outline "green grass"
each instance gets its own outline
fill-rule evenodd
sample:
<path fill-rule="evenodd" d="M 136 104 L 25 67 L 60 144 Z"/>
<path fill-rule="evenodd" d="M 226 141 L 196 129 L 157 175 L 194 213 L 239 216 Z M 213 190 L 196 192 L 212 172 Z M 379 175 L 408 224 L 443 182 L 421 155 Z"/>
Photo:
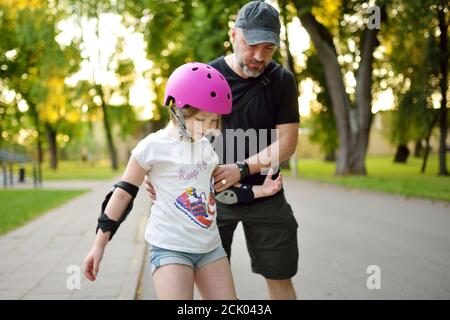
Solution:
<path fill-rule="evenodd" d="M 111 179 L 123 173 L 124 167 L 119 167 L 119 170 L 115 171 L 111 169 L 109 161 L 99 161 L 94 165 L 84 163 L 75 161 L 58 161 L 58 169 L 55 171 L 51 169 L 48 163 L 44 163 L 42 167 L 42 175 L 44 181 L 57 180 L 106 180 Z M 32 181 L 33 177 L 32 169 L 31 165 L 26 165 L 26 176 L 29 181 Z"/>
<path fill-rule="evenodd" d="M 35 218 L 49 210 L 59 206 L 73 198 L 78 196 L 89 190 L 38 190 L 0 190 L 0 234 L 3 234 L 22 225 L 30 220 Z"/>
<path fill-rule="evenodd" d="M 399 164 L 393 163 L 393 156 L 376 156 L 368 157 L 366 161 L 368 176 L 364 177 L 359 176 L 337 177 L 334 176 L 335 168 L 335 164 L 326 162 L 322 160 L 313 160 L 307 159 L 298 161 L 298 169 L 299 177 L 307 179 L 342 185 L 352 188 L 372 190 L 402 195 L 409 197 L 417 197 L 445 201 L 450 202 L 450 177 L 442 177 L 438 176 L 438 159 L 436 155 L 432 155 L 429 159 L 426 172 L 423 176 L 420 172 L 422 161 L 423 160 L 411 157 L 408 160 L 407 164 Z"/>

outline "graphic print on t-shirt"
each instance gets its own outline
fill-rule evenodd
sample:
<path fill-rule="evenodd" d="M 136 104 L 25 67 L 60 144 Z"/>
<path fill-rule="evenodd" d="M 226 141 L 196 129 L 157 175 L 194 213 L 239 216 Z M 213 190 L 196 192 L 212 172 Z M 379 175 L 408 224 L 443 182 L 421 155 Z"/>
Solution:
<path fill-rule="evenodd" d="M 211 224 L 213 220 L 216 213 L 216 205 L 214 197 L 212 193 L 209 193 L 208 198 L 204 192 L 197 194 L 196 188 L 190 187 L 177 197 L 174 203 L 176 207 L 184 213 L 195 223 L 203 228 L 208 228 Z"/>

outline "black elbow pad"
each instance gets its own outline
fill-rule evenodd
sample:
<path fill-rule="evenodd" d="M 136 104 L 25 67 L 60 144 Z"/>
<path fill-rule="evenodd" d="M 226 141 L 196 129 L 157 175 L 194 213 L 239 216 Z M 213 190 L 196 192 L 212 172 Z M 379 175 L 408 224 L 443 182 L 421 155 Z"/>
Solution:
<path fill-rule="evenodd" d="M 101 207 L 101 214 L 98 220 L 96 231 L 96 234 L 100 228 L 104 232 L 110 231 L 110 241 L 116 232 L 120 225 L 126 218 L 131 211 L 133 207 L 133 203 L 139 189 L 139 187 L 124 181 L 120 181 L 114 185 L 110 192 L 106 196 Z M 108 217 L 105 213 L 105 209 L 112 195 L 116 188 L 120 188 L 130 194 L 132 198 L 129 203 L 127 207 L 118 221 L 113 220 Z"/>

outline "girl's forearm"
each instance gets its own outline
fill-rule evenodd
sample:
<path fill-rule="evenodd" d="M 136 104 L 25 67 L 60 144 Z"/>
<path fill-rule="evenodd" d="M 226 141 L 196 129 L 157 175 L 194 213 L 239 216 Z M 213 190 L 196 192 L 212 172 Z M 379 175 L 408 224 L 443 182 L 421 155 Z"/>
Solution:
<path fill-rule="evenodd" d="M 126 209 L 131 201 L 132 197 L 129 193 L 121 188 L 116 188 L 110 198 L 103 213 L 107 215 L 109 219 L 116 221 L 121 221 Z M 126 169 L 121 179 L 121 181 L 129 183 L 135 186 L 140 186 L 147 172 L 148 171 L 141 167 L 137 160 L 132 155 Z M 104 248 L 110 239 L 111 231 L 104 232 L 100 228 L 97 233 L 94 245 L 99 247 Z"/>
<path fill-rule="evenodd" d="M 267 196 L 264 191 L 261 185 L 253 185 L 252 190 L 254 194 L 254 199 L 259 198 Z"/>
<path fill-rule="evenodd" d="M 105 213 L 109 218 L 109 219 L 117 221 L 121 220 L 122 216 L 130 201 L 132 197 L 128 193 L 120 188 L 116 188 L 113 193 L 105 209 Z M 96 247 L 104 248 L 109 241 L 110 237 L 110 231 L 103 232 L 100 228 L 97 233 L 94 245 Z"/>
<path fill-rule="evenodd" d="M 104 249 L 109 241 L 111 231 L 103 232 L 100 228 L 97 233 L 96 238 L 94 243 L 94 247 L 98 247 L 99 248 Z"/>

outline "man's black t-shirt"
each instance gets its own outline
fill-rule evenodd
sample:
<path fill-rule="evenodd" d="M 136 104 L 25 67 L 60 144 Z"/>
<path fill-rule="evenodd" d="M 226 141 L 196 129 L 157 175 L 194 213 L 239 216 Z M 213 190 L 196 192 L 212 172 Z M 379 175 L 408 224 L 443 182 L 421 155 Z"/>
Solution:
<path fill-rule="evenodd" d="M 299 123 L 298 97 L 296 83 L 294 76 L 290 71 L 285 68 L 280 68 L 272 75 L 270 83 L 261 90 L 241 108 L 235 112 L 235 108 L 236 102 L 244 96 L 254 85 L 260 81 L 260 76 L 256 78 L 252 77 L 245 79 L 236 74 L 227 64 L 223 56 L 209 63 L 213 67 L 220 71 L 224 76 L 230 85 L 233 97 L 233 108 L 231 114 L 222 116 L 223 136 L 223 141 L 224 145 L 218 147 L 222 148 L 218 153 L 221 158 L 221 163 L 232 163 L 239 160 L 243 160 L 259 152 L 275 141 L 275 136 L 272 135 L 271 129 L 275 129 L 276 125 L 290 123 Z M 245 146 L 242 145 L 243 140 L 235 138 L 234 145 L 227 137 L 227 129 L 237 130 L 242 129 L 247 136 L 256 136 L 258 143 L 250 145 L 248 138 L 244 140 Z M 265 175 L 255 174 L 240 182 L 256 185 L 260 185 L 264 183 Z M 271 61 L 265 70 L 269 70 L 275 66 L 277 62 Z"/>

